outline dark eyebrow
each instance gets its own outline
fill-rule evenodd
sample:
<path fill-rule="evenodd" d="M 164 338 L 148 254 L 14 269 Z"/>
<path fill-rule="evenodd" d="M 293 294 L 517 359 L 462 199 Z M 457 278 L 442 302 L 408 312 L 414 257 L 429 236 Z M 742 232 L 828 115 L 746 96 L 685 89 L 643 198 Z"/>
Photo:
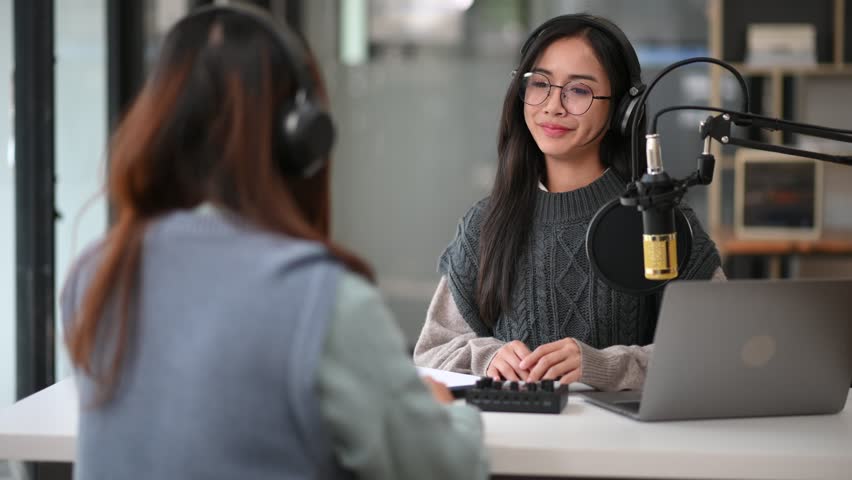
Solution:
<path fill-rule="evenodd" d="M 598 82 L 598 80 L 595 76 L 588 74 L 573 74 L 569 75 L 568 79 L 572 81 L 575 80 L 586 80 L 594 82 Z M 552 72 L 546 69 L 537 67 L 532 69 L 532 72 L 545 74 L 546 75 L 551 76 L 555 75 Z"/>

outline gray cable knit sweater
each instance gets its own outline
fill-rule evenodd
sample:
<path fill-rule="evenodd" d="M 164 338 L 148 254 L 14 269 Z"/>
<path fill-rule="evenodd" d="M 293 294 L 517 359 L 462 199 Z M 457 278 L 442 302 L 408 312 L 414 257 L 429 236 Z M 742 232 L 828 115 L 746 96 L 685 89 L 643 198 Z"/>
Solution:
<path fill-rule="evenodd" d="M 642 297 L 625 294 L 614 290 L 595 277 L 590 267 L 585 248 L 585 237 L 590 221 L 599 208 L 622 192 L 623 184 L 611 168 L 598 179 L 587 186 L 573 191 L 561 193 L 537 192 L 531 238 L 517 265 L 518 276 L 513 285 L 513 311 L 502 313 L 493 327 L 487 326 L 480 318 L 475 299 L 476 283 L 479 265 L 479 236 L 487 205 L 487 199 L 480 201 L 462 218 L 455 238 L 440 258 L 439 271 L 447 277 L 450 290 L 462 315 L 476 333 L 482 336 L 493 336 L 503 341 L 522 340 L 530 349 L 567 337 L 572 337 L 596 348 L 619 344 L 647 344 L 652 341 L 655 322 Z M 682 207 L 692 226 L 695 239 L 690 257 L 680 277 L 686 279 L 710 279 L 721 262 L 714 244 L 700 226 L 693 211 L 687 207 Z"/>
<path fill-rule="evenodd" d="M 531 239 L 518 262 L 519 275 L 513 286 L 513 312 L 503 312 L 495 325 L 490 328 L 480 319 L 475 299 L 476 282 L 479 265 L 479 235 L 488 199 L 480 201 L 460 221 L 456 236 L 440 259 L 439 270 L 444 276 L 454 304 L 469 327 L 480 338 L 492 337 L 501 343 L 520 339 L 531 349 L 569 336 L 594 349 L 602 349 L 617 345 L 646 345 L 652 342 L 655 324 L 654 312 L 645 299 L 615 291 L 594 276 L 585 253 L 585 234 L 592 217 L 602 205 L 619 195 L 624 186 L 613 170 L 609 170 L 587 187 L 564 193 L 537 192 Z M 682 209 L 692 225 L 695 237 L 691 254 L 681 273 L 681 278 L 710 279 L 717 271 L 721 274 L 719 256 L 714 244 L 700 226 L 693 211 L 684 205 Z M 422 335 L 414 356 L 417 364 L 424 364 L 425 343 Z M 591 355 L 591 349 L 585 348 L 582 353 Z M 592 367 L 584 362 L 584 369 Z"/>

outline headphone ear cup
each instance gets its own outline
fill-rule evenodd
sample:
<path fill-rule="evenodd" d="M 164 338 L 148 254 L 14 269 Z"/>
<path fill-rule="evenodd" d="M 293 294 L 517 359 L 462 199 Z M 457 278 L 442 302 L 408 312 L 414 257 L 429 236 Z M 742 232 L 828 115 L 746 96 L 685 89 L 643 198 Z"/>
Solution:
<path fill-rule="evenodd" d="M 335 131 L 333 123 L 329 114 L 309 101 L 295 101 L 285 107 L 282 116 L 280 138 L 278 144 L 278 154 L 280 169 L 286 176 L 310 177 L 317 173 L 325 164 L 335 140 Z"/>
<path fill-rule="evenodd" d="M 614 112 L 611 124 L 611 129 L 623 136 L 628 136 L 631 134 L 630 127 L 636 114 L 639 101 L 641 94 L 644 89 L 644 84 L 639 88 L 631 87 L 631 92 L 623 96 L 619 101 Z M 637 93 L 632 94 L 633 90 Z"/>

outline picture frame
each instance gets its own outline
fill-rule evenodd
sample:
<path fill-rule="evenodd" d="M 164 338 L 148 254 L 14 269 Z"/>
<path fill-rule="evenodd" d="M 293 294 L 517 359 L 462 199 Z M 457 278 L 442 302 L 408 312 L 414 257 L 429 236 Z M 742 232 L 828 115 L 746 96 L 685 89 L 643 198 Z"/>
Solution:
<path fill-rule="evenodd" d="M 737 237 L 753 239 L 775 239 L 812 240 L 820 237 L 823 225 L 823 166 L 821 162 L 811 159 L 771 152 L 741 149 L 735 154 L 735 191 L 734 232 Z"/>

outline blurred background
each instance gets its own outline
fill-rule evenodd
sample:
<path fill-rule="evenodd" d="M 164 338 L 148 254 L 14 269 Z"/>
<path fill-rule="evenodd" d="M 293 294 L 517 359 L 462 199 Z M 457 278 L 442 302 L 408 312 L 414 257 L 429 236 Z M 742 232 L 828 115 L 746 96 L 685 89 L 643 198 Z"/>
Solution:
<path fill-rule="evenodd" d="M 587 11 L 612 18 L 638 47 L 646 78 L 662 66 L 688 56 L 707 54 L 706 1 L 648 0 L 640 10 L 630 1 L 386 0 L 343 2 L 321 0 L 305 3 L 305 31 L 321 59 L 332 91 L 332 104 L 343 133 L 334 157 L 334 235 L 370 259 L 379 272 L 380 285 L 410 342 L 416 340 L 428 303 L 438 281 L 437 260 L 455 232 L 456 221 L 478 200 L 488 195 L 496 169 L 496 134 L 504 95 L 527 33 L 546 19 L 562 13 Z M 701 141 L 681 133 L 697 131 L 697 125 L 671 123 L 665 127 L 679 130 L 665 146 L 668 159 L 683 159 L 670 165 L 679 176 L 691 171 Z M 680 102 L 692 92 L 683 91 L 676 76 L 670 81 L 679 88 L 661 88 L 659 102 Z M 707 84 L 706 66 L 681 74 Z M 689 101 L 707 101 L 706 88 L 693 93 L 705 97 Z M 678 25 L 676 30 L 662 29 L 658 25 Z"/>
<path fill-rule="evenodd" d="M 365 257 L 378 271 L 379 285 L 410 345 L 415 342 L 437 282 L 436 261 L 454 234 L 457 221 L 472 204 L 488 194 L 495 173 L 497 123 L 506 88 L 526 34 L 547 18 L 563 13 L 586 12 L 607 17 L 622 27 L 637 49 L 646 83 L 668 64 L 692 56 L 719 55 L 721 42 L 742 43 L 743 32 L 724 30 L 738 3 L 715 0 L 273 0 L 254 1 L 305 34 L 319 58 L 329 87 L 340 138 L 333 154 L 333 238 Z M 101 193 L 106 169 L 106 144 L 111 128 L 135 94 L 171 25 L 192 8 L 214 2 L 182 0 L 0 0 L 0 229 L 0 386 L 0 407 L 70 374 L 57 324 L 56 297 L 73 256 L 108 228 L 109 209 Z M 849 129 L 852 113 L 833 107 L 838 98 L 849 98 L 852 76 L 839 46 L 839 50 L 812 69 L 746 71 L 758 106 L 786 118 Z M 852 271 L 851 248 L 840 248 L 831 255 L 810 255 L 754 249 L 741 255 L 733 247 L 724 251 L 730 277 L 849 275 Z M 700 64 L 669 75 L 653 93 L 649 109 L 678 104 L 739 106 L 739 93 L 733 80 Z M 665 168 L 679 179 L 692 171 L 702 146 L 697 130 L 705 112 L 681 112 L 664 116 L 660 124 Z M 686 198 L 721 246 L 734 217 L 734 164 L 721 160 L 713 189 L 695 187 Z M 847 244 L 852 229 L 852 169 L 826 169 L 824 224 Z M 759 12 L 793 22 L 800 2 L 747 0 Z M 13 86 L 15 63 L 51 79 Z M 840 0 L 823 0 L 808 5 L 832 13 Z M 39 24 L 15 20 L 36 17 L 49 10 L 53 14 Z M 14 107 L 16 98 L 26 100 L 27 111 Z M 35 129 L 41 121 L 52 121 L 51 130 Z M 37 280 L 28 277 L 32 271 L 43 273 Z M 15 124 L 27 129 L 16 136 Z"/>

